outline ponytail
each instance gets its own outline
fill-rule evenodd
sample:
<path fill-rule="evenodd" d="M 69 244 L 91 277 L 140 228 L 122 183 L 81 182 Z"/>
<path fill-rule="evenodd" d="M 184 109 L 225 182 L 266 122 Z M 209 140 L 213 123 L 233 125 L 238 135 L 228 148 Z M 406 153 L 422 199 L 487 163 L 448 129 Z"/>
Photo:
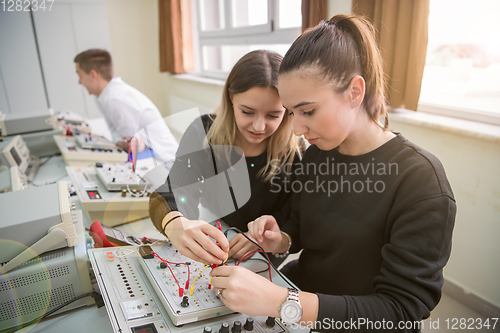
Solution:
<path fill-rule="evenodd" d="M 363 106 L 371 119 L 378 124 L 380 116 L 385 116 L 384 130 L 388 129 L 385 86 L 385 76 L 383 70 L 383 61 L 375 39 L 375 30 L 373 26 L 366 18 L 358 16 L 337 15 L 326 21 L 322 21 L 318 25 L 307 30 L 294 42 L 283 59 L 280 69 L 280 75 L 298 70 L 313 69 L 321 81 L 333 85 L 335 91 L 341 93 L 347 89 L 352 79 L 358 75 L 362 76 L 366 83 L 365 97 L 363 101 Z"/>

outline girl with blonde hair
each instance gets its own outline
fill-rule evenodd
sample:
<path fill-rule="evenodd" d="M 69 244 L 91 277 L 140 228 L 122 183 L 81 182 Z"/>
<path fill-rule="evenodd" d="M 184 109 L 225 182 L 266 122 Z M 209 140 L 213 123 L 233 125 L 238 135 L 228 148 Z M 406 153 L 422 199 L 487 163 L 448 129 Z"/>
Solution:
<path fill-rule="evenodd" d="M 274 52 L 259 50 L 244 55 L 234 66 L 225 83 L 221 105 L 214 114 L 201 116 L 192 123 L 182 137 L 176 159 L 165 185 L 157 189 L 150 198 L 150 216 L 155 226 L 170 239 L 175 248 L 188 257 L 206 263 L 216 261 L 216 257 L 225 256 L 227 251 L 230 257 L 239 258 L 258 248 L 240 235 L 236 235 L 223 251 L 209 238 L 218 230 L 206 222 L 199 220 L 199 202 L 227 224 L 245 231 L 247 223 L 263 214 L 273 215 L 280 223 L 286 220 L 289 210 L 289 193 L 282 192 L 280 184 L 286 181 L 294 163 L 298 161 L 297 137 L 293 135 L 291 116 L 285 112 L 277 91 L 277 79 L 282 57 Z M 232 179 L 228 186 L 225 179 L 214 183 L 213 178 L 232 168 L 243 155 L 246 169 L 241 178 L 248 177 L 250 193 L 238 193 L 237 180 Z M 229 185 L 230 196 L 223 195 Z"/>

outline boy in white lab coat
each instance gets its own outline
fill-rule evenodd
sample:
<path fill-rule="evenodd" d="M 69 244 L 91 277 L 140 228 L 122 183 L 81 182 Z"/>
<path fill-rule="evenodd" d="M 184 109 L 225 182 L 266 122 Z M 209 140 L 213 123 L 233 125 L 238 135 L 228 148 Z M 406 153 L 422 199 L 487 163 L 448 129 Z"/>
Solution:
<path fill-rule="evenodd" d="M 139 144 L 139 151 L 145 150 L 146 146 L 152 150 L 155 158 L 162 162 L 171 162 L 174 158 L 178 147 L 178 143 L 163 119 L 159 111 L 149 98 L 139 91 L 126 83 L 119 77 L 114 77 L 112 58 L 108 51 L 100 49 L 90 49 L 78 54 L 74 59 L 76 70 L 79 77 L 79 83 L 83 85 L 91 95 L 95 95 L 97 105 L 104 117 L 115 141 L 119 147 L 128 150 L 128 142 L 133 137 L 137 137 Z"/>

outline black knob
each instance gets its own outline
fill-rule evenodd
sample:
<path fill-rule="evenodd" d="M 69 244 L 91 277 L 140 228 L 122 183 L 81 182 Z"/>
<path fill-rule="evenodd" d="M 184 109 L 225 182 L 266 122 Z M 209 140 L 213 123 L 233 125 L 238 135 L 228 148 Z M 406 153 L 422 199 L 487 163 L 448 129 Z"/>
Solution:
<path fill-rule="evenodd" d="M 167 266 L 165 263 L 161 262 L 160 264 L 160 268 L 164 269 L 168 267 Z"/>
<path fill-rule="evenodd" d="M 115 182 L 115 177 L 113 177 L 112 180 L 112 182 Z"/>
<path fill-rule="evenodd" d="M 252 331 L 254 327 L 254 322 L 253 318 L 247 318 L 246 323 L 244 325 L 244 329 L 247 331 Z"/>
<path fill-rule="evenodd" d="M 275 319 L 276 318 L 272 317 L 269 316 L 266 321 L 266 325 L 269 327 L 274 327 L 275 323 Z"/>
<path fill-rule="evenodd" d="M 184 296 L 182 301 L 181 304 L 182 307 L 188 307 L 189 305 L 189 300 L 188 296 Z"/>
<path fill-rule="evenodd" d="M 211 327 L 206 326 L 204 329 L 203 333 L 212 333 L 212 331 Z"/>
<path fill-rule="evenodd" d="M 241 322 L 239 321 L 235 321 L 232 328 L 232 332 L 235 333 L 240 333 L 241 331 Z"/>
<path fill-rule="evenodd" d="M 229 333 L 229 324 L 225 322 L 223 322 L 219 331 L 219 333 Z"/>

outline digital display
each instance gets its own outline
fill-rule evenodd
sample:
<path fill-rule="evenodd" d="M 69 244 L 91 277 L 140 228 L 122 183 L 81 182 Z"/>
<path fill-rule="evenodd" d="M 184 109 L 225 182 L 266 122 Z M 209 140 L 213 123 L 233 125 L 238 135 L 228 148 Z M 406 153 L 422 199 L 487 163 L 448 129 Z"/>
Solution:
<path fill-rule="evenodd" d="M 150 324 L 143 325 L 138 327 L 132 327 L 132 332 L 135 333 L 157 333 L 157 331 L 154 325 L 155 324 L 150 323 Z"/>
<path fill-rule="evenodd" d="M 14 159 L 18 166 L 20 165 L 22 161 L 20 157 L 14 147 L 12 149 L 11 147 L 10 153 Z"/>
<path fill-rule="evenodd" d="M 96 190 L 87 190 L 88 195 L 90 199 L 101 199 L 101 197 L 98 191 Z"/>

